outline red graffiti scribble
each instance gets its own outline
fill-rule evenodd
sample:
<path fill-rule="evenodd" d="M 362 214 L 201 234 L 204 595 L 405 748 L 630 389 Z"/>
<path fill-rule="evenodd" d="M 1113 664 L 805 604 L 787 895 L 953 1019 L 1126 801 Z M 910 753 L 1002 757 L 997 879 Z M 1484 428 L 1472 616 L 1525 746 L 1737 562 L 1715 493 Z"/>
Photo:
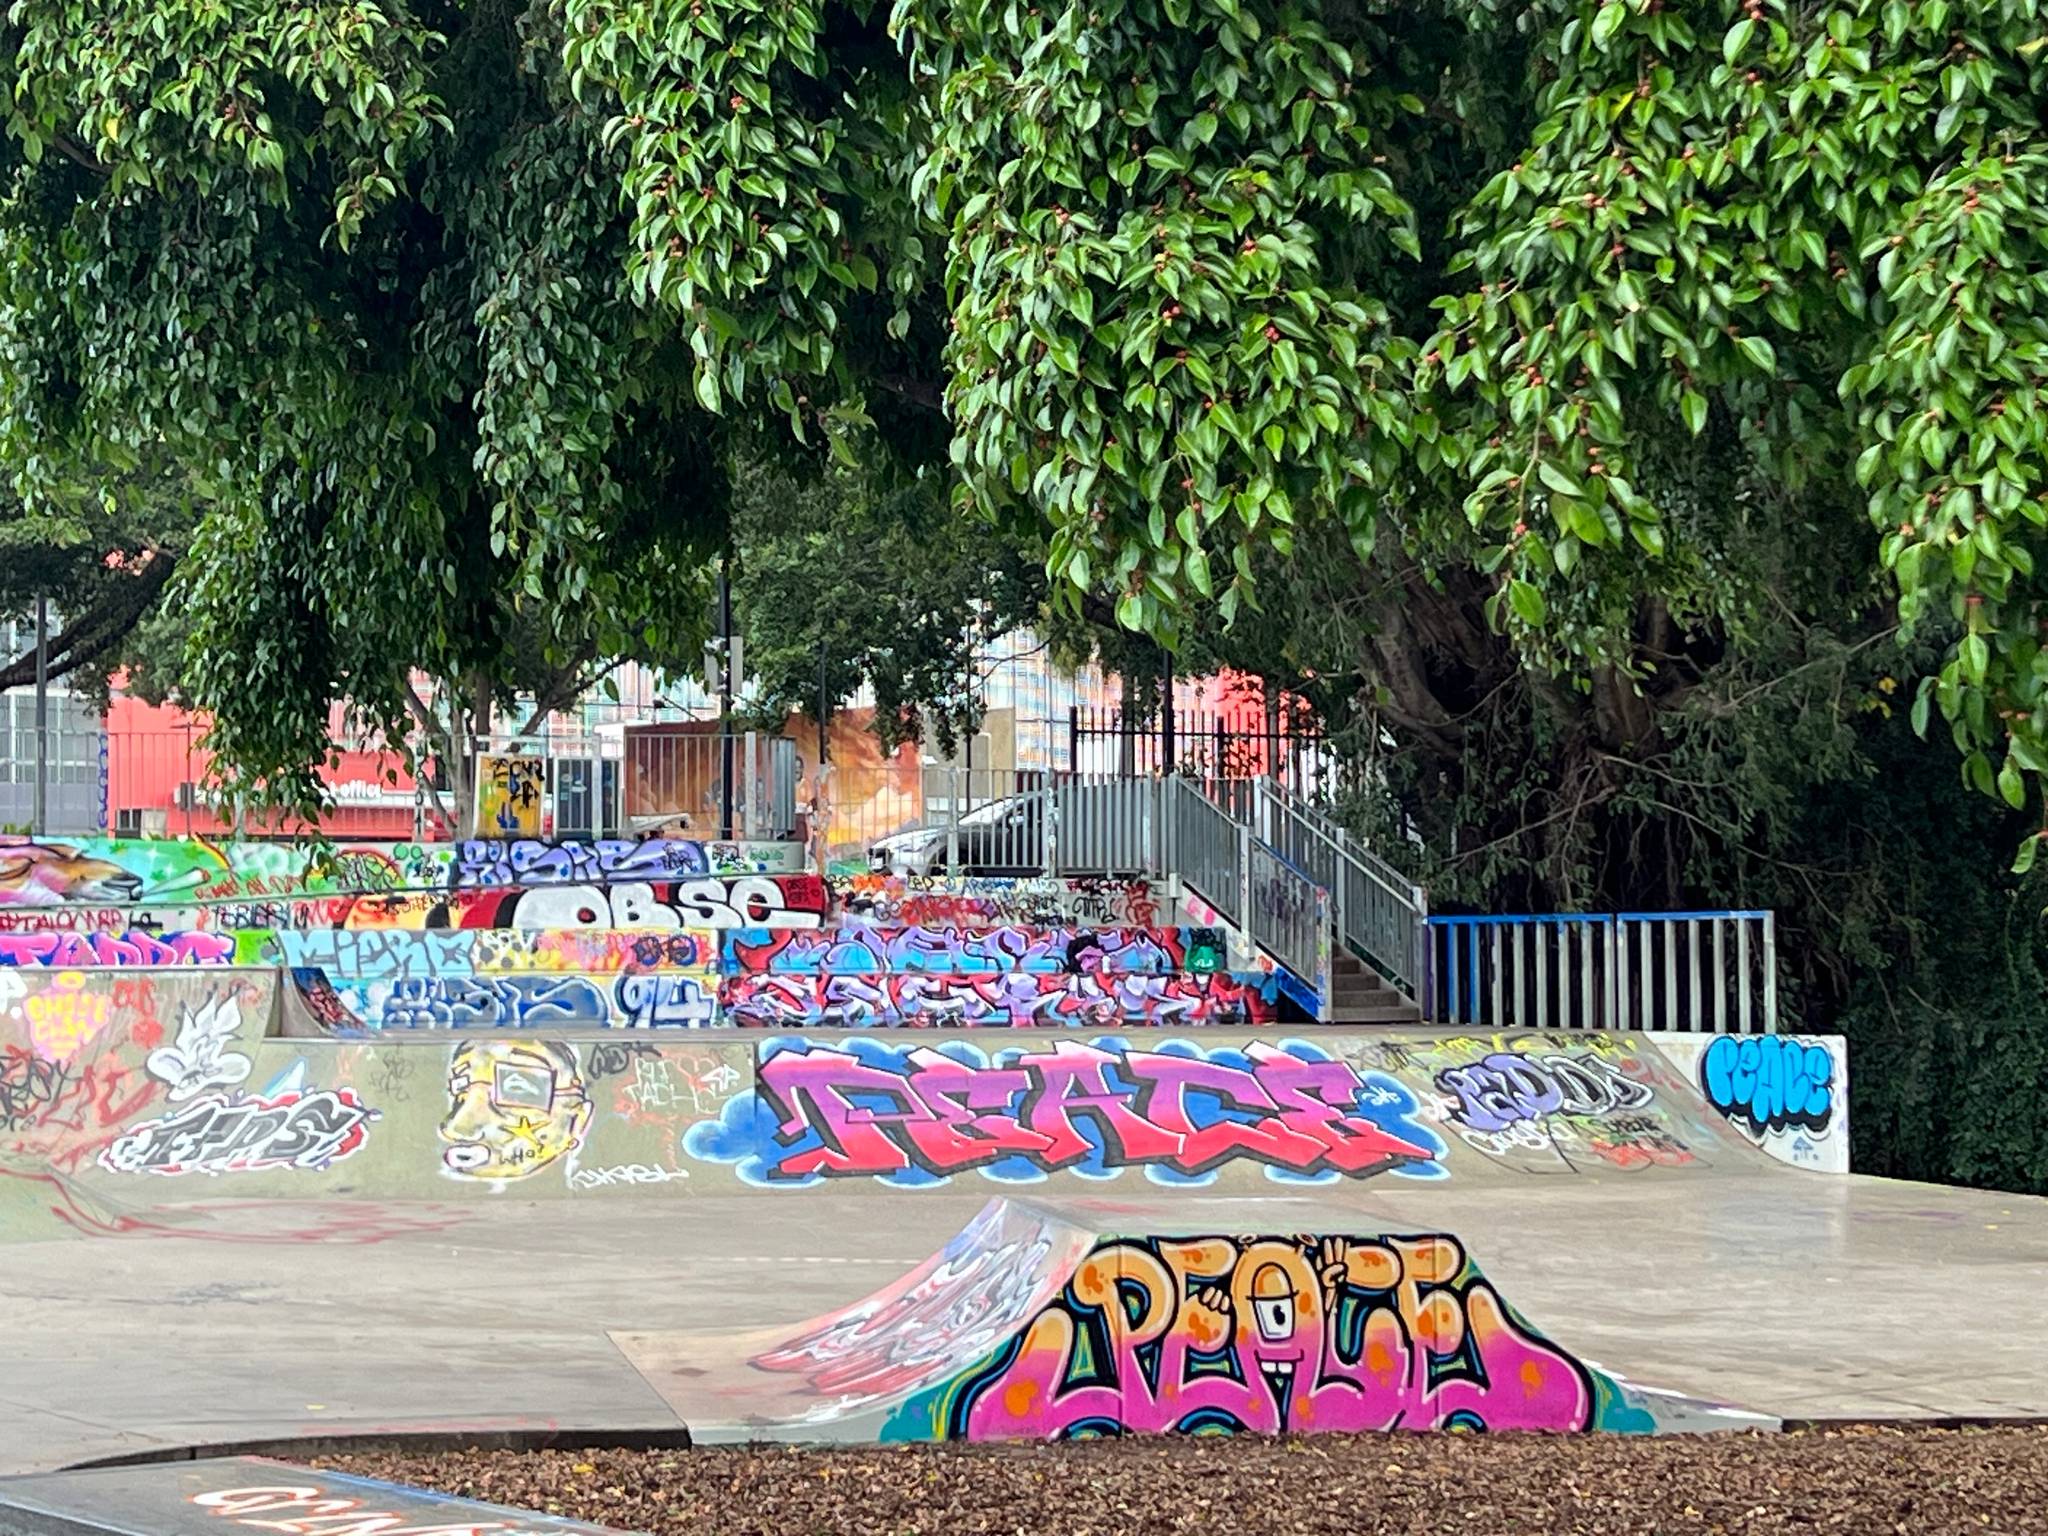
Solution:
<path fill-rule="evenodd" d="M 718 992 L 728 1020 L 736 1025 L 777 1028 L 860 1027 L 882 1024 L 921 1026 L 1104 1027 L 1133 1023 L 1167 1027 L 1271 1022 L 1277 1011 L 1260 988 L 1221 974 L 1142 975 L 1094 971 L 1059 974 L 1015 971 L 996 975 L 967 975 L 919 972 L 903 974 L 811 974 L 772 971 L 722 977 Z"/>

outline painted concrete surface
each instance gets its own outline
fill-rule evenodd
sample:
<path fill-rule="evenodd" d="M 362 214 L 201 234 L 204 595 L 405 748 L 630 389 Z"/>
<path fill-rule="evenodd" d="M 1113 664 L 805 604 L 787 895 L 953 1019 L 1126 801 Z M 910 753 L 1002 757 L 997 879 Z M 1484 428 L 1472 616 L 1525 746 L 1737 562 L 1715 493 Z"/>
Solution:
<path fill-rule="evenodd" d="M 681 1206 L 649 1197 L 562 1203 L 219 1199 L 181 1211 L 190 1231 L 11 1245 L 0 1266 L 0 1471 L 36 1470 L 155 1445 L 404 1428 L 675 1427 L 699 1407 L 665 1344 L 679 1334 L 789 1328 L 875 1292 L 941 1248 L 985 1204 L 981 1194 L 939 1190 L 881 1200 L 826 1191 L 791 1200 L 723 1193 Z M 1628 1381 L 1790 1417 L 2039 1414 L 2048 1411 L 2048 1334 L 2038 1326 L 2048 1273 L 2048 1201 L 1764 1167 L 1708 1179 L 1644 1181 L 1617 1174 L 1468 1188 L 1375 1182 L 1253 1198 L 1187 1193 L 1049 1200 L 1076 1222 L 1120 1231 L 1455 1231 L 1515 1306 L 1580 1358 Z"/>
<path fill-rule="evenodd" d="M 437 1536 L 605 1536 L 606 1528 L 369 1479 L 256 1457 L 224 1457 L 172 1464 L 102 1469 L 0 1480 L 0 1532 L 10 1536 L 214 1536 L 228 1526 L 300 1536 L 335 1530 L 433 1532 Z"/>
<path fill-rule="evenodd" d="M 928 1261 L 996 1196 L 1023 1197 L 1088 1235 L 1302 1238 L 1294 1259 L 1320 1270 L 1323 1236 L 1343 1236 L 1356 1252 L 1445 1233 L 1543 1337 L 1603 1378 L 1783 1417 L 2048 1413 L 2048 1339 L 2037 1324 L 2048 1275 L 2048 1202 L 1848 1178 L 1785 1165 L 1848 1135 L 1835 1048 L 1825 1040 L 1730 1048 L 1625 1036 L 1288 1029 L 450 1032 L 360 1042 L 275 1036 L 276 973 L 225 967 L 101 971 L 0 970 L 0 1471 L 47 1467 L 148 1446 L 399 1428 L 733 1428 L 718 1377 Z M 1187 1261 L 1193 1276 L 1245 1278 L 1218 1317 L 1257 1316 L 1259 1268 L 1228 1256 Z M 826 1400 L 796 1405 L 786 1433 L 833 1433 Z"/>
<path fill-rule="evenodd" d="M 1716 1177 L 1764 1165 L 1787 1150 L 1766 1133 L 1791 1116 L 1808 1143 L 1847 1138 L 1844 1108 L 1806 1069 L 1829 1054 L 1800 1046 L 1690 1077 L 1647 1037 L 1531 1032 L 1495 1034 L 1201 1026 L 1201 1019 L 1162 1013 L 1150 1027 L 1079 1020 L 1069 1029 L 714 1030 L 648 996 L 647 1028 L 467 1027 L 330 1038 L 273 970 L 206 968 L 0 970 L 0 1161 L 52 1170 L 97 1196 L 158 1207 L 221 1197 L 466 1198 L 683 1196 L 751 1189 L 786 1200 L 834 1187 L 879 1196 L 944 1188 L 990 1194 L 1304 1193 L 1356 1182 L 1513 1185 L 1614 1173 L 1655 1181 Z M 38 1237 L 32 1206 L 0 1227 L 0 1241 Z M 615 981 L 653 986 L 683 977 L 619 973 Z"/>

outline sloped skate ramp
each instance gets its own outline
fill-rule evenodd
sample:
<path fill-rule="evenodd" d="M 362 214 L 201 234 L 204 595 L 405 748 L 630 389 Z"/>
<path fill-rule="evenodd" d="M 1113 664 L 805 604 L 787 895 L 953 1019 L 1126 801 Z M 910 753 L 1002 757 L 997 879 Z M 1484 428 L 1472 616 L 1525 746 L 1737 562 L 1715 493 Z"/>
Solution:
<path fill-rule="evenodd" d="M 794 1328 L 739 1334 L 614 1334 L 620 1349 L 702 1441 L 919 1441 L 1088 1438 L 1107 1434 L 1302 1433 L 1410 1430 L 1500 1430 L 1664 1432 L 1775 1426 L 1776 1420 L 1625 1384 L 1542 1335 L 1498 1295 L 1456 1238 L 1445 1235 L 1114 1235 L 1024 1202 L 997 1199 L 934 1258 L 859 1304 Z"/>
<path fill-rule="evenodd" d="M 228 1527 L 305 1536 L 321 1531 L 449 1536 L 614 1536 L 606 1528 L 340 1473 L 254 1457 L 224 1457 L 177 1463 L 85 1470 L 0 1479 L 0 1532 L 8 1536 L 213 1536 Z"/>

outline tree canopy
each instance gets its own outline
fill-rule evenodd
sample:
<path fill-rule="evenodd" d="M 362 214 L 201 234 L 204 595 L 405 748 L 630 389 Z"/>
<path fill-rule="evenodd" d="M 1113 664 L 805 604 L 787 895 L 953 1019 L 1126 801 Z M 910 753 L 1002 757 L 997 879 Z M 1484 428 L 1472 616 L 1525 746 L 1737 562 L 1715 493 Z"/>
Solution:
<path fill-rule="evenodd" d="M 1415 772 L 1456 775 L 1503 697 L 1570 749 L 1546 759 L 1547 794 L 1620 798 L 1620 770 L 1658 757 L 1758 656 L 1908 637 L 1905 710 L 1949 722 L 1971 782 L 2018 805 L 2048 762 L 2037 550 L 2048 511 L 2040 388 L 2048 351 L 2042 7 L 2031 0 L 1566 0 L 1377 6 L 1345 0 L 899 0 L 894 8 L 819 0 L 408 0 L 189 6 L 20 0 L 0 23 L 0 457 L 24 501 L 167 454 L 207 508 L 179 579 L 192 624 L 190 686 L 245 788 L 309 795 L 327 700 L 341 694 L 396 726 L 407 667 L 468 676 L 528 624 L 551 652 L 693 662 L 706 558 L 726 541 L 735 464 L 822 476 L 828 450 L 904 480 L 922 473 L 1048 569 L 1059 600 L 1170 644 L 1206 647 L 1254 608 L 1321 598 L 1281 653 L 1368 734 L 1411 747 Z"/>

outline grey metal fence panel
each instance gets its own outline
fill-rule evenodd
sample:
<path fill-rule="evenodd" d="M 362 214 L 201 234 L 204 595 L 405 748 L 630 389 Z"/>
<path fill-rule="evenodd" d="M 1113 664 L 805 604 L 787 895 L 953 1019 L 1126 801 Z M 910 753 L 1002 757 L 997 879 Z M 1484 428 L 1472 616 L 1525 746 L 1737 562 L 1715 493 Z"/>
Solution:
<path fill-rule="evenodd" d="M 1233 925 L 1245 926 L 1242 898 L 1240 827 L 1231 817 L 1185 780 L 1171 780 L 1171 859 L 1182 881 Z"/>
<path fill-rule="evenodd" d="M 1058 873 L 1116 875 L 1150 873 L 1158 864 L 1157 811 L 1160 781 L 1103 774 L 1057 774 L 1054 801 L 1053 866 Z"/>
<path fill-rule="evenodd" d="M 1423 1008 L 1433 1022 L 1475 1027 L 1652 1030 L 1710 1033 L 1776 1032 L 1775 916 L 1763 911 L 1705 912 L 1436 917 L 1429 919 L 1429 968 Z"/>
<path fill-rule="evenodd" d="M 1327 990 L 1326 967 L 1328 911 L 1323 888 L 1262 841 L 1251 840 L 1247 849 L 1250 901 L 1245 926 L 1253 939 L 1296 975 L 1320 991 Z"/>

